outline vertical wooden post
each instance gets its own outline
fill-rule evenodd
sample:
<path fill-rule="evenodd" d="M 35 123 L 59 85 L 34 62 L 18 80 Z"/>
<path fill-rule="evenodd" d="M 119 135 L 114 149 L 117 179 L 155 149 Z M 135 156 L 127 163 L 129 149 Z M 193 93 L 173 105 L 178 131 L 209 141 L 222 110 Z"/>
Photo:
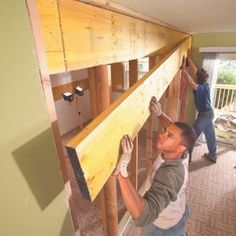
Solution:
<path fill-rule="evenodd" d="M 103 111 L 110 105 L 109 82 L 108 70 L 108 66 L 104 65 L 103 66 L 99 66 L 89 69 L 89 85 L 92 114 L 94 118 Z M 103 224 L 104 235 L 108 236 L 112 235 L 116 236 L 118 233 L 118 216 L 116 186 L 116 177 L 111 176 L 105 185 L 103 189 L 100 194 L 100 201 Z"/>
<path fill-rule="evenodd" d="M 146 145 L 146 177 L 147 177 L 150 171 L 152 166 L 153 152 L 153 137 L 152 133 L 153 131 L 153 119 L 152 115 L 150 115 L 147 122 L 147 128 Z M 157 63 L 157 56 L 150 56 L 149 59 L 149 70 L 151 70 Z"/>
<path fill-rule="evenodd" d="M 60 164 L 62 176 L 63 176 L 64 186 L 67 197 L 70 212 L 73 222 L 75 231 L 77 224 L 75 215 L 73 209 L 72 201 L 70 201 L 71 197 L 68 197 L 68 193 L 72 193 L 71 187 L 69 183 L 69 179 L 67 171 L 65 158 L 61 138 L 55 106 L 53 96 L 51 83 L 47 64 L 47 60 L 41 32 L 40 29 L 40 25 L 37 7 L 36 5 L 36 1 L 32 0 L 27 0 L 26 2 L 28 10 L 31 25 L 34 39 L 35 43 L 36 54 L 38 62 L 41 82 L 46 103 L 47 109 L 48 109 L 51 126 L 52 129 Z M 79 229 L 75 232 L 79 234 Z"/>
<path fill-rule="evenodd" d="M 45 50 L 43 44 L 42 36 L 40 30 L 40 24 L 38 18 L 39 20 L 37 9 L 35 1 L 31 0 L 27 0 L 27 6 L 29 14 L 32 29 L 35 42 L 35 45 L 37 56 L 38 61 L 41 80 L 42 85 L 48 111 L 54 138 L 61 167 L 62 171 L 63 178 L 65 183 L 68 181 L 68 177 L 63 149 L 63 146 L 61 140 L 59 129 L 58 121 L 55 108 L 53 96 L 52 91 L 51 83 L 48 71 L 46 53 L 45 55 Z"/>
<path fill-rule="evenodd" d="M 167 93 L 167 101 L 168 105 L 167 107 L 168 111 L 167 112 L 169 117 L 174 121 L 179 119 L 179 112 L 178 110 L 179 106 L 180 88 L 181 71 L 179 70 L 173 79 L 171 83 L 168 88 Z"/>
<path fill-rule="evenodd" d="M 138 78 L 138 60 L 132 60 L 130 61 L 129 62 L 129 81 L 130 87 L 137 82 Z"/>
<path fill-rule="evenodd" d="M 183 75 L 180 71 L 180 79 L 181 77 L 180 88 L 180 115 L 179 119 L 182 121 L 186 120 L 185 119 L 185 112 L 186 106 L 187 94 L 187 90 L 188 88 L 187 83 L 185 79 L 184 77 L 183 79 Z"/>
<path fill-rule="evenodd" d="M 111 64 L 111 70 L 112 84 L 111 82 L 112 87 L 112 91 L 118 91 L 123 90 L 124 86 L 124 74 L 125 72 L 124 63 L 120 63 L 122 62 L 118 63 L 115 63 Z"/>
<path fill-rule="evenodd" d="M 138 189 L 138 133 L 137 135 L 133 142 L 134 144 L 134 146 L 132 154 L 131 164 L 130 166 L 131 174 L 130 179 L 131 177 L 131 181 L 136 190 Z M 130 87 L 137 82 L 138 78 L 138 60 L 132 60 L 130 61 L 129 62 L 129 83 Z"/>

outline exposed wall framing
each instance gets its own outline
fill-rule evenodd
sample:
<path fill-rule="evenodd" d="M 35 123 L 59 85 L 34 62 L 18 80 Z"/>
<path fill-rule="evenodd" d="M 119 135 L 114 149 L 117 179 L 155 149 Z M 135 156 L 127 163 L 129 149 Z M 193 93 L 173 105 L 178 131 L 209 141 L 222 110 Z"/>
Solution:
<path fill-rule="evenodd" d="M 186 54 L 190 46 L 190 39 L 185 39 L 169 55 L 164 62 L 162 59 L 155 67 L 133 86 L 114 103 L 100 115 L 78 135 L 74 139 L 69 142 L 67 146 L 72 158 L 77 160 L 79 163 L 75 172 L 86 197 L 93 201 L 114 169 L 118 159 L 120 141 L 125 132 L 132 137 L 135 137 L 149 115 L 149 111 L 148 109 L 150 98 L 155 95 L 159 100 L 162 95 L 177 72 L 182 62 L 182 56 Z M 105 167 L 103 163 L 108 163 Z M 138 109 L 133 108 L 138 107 Z"/>
<path fill-rule="evenodd" d="M 185 55 L 190 46 L 190 38 L 185 39 L 188 34 L 170 28 L 133 17 L 86 4 L 73 0 L 52 0 L 48 1 L 36 0 L 39 13 L 40 26 L 43 37 L 43 41 L 48 63 L 45 75 L 62 72 L 87 68 L 110 64 L 119 65 L 119 72 L 124 73 L 124 68 L 121 61 L 129 61 L 130 67 L 130 83 L 132 87 L 112 105 L 107 104 L 103 109 L 107 108 L 103 113 L 101 108 L 104 95 L 104 91 L 89 93 L 92 104 L 93 118 L 97 117 L 84 131 L 68 144 L 69 151 L 73 157 L 76 176 L 81 185 L 86 186 L 85 195 L 92 200 L 96 197 L 111 174 L 116 164 L 119 154 L 119 146 L 120 140 L 124 133 L 128 133 L 134 138 L 146 120 L 149 115 L 148 106 L 150 98 L 154 95 L 160 98 L 177 72 L 182 60 L 182 56 Z M 117 235 L 117 209 L 114 196 L 107 198 L 115 189 L 114 179 L 103 189 L 103 203 L 102 208 L 104 212 L 103 217 L 104 235 Z M 137 82 L 137 59 L 148 55 L 155 59 L 154 68 Z M 95 92 L 98 85 L 96 79 L 90 80 L 88 84 L 86 80 L 66 85 L 66 87 L 72 89 L 79 84 L 83 83 L 85 89 L 89 88 Z M 137 187 L 137 156 L 134 155 L 131 168 L 133 182 Z M 50 93 L 48 104 L 52 112 L 52 117 L 56 118 L 55 108 L 52 102 L 52 93 Z M 61 92 L 65 87 L 58 87 L 53 89 L 54 100 L 58 99 Z M 175 84 L 168 91 L 167 97 L 179 96 L 177 93 L 172 94 Z M 120 82 L 125 82 L 121 75 L 117 77 L 116 89 Z M 58 128 L 54 128 L 56 142 L 59 141 Z M 105 168 L 100 168 L 103 163 L 108 163 Z M 130 108 L 138 106 L 134 111 Z M 109 205 L 110 212 L 106 211 Z M 123 230 L 121 225 L 119 232 Z"/>

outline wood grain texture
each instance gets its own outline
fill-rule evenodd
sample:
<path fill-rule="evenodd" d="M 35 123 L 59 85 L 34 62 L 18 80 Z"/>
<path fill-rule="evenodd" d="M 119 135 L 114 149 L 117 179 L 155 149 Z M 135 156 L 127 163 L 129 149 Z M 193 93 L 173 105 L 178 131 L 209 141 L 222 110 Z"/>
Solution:
<path fill-rule="evenodd" d="M 165 49 L 167 51 L 183 39 L 187 34 L 159 25 L 104 9 L 72 0 L 54 0 L 46 1 L 38 0 L 38 7 L 40 15 L 41 28 L 45 45 L 50 72 L 61 72 L 67 70 L 73 70 L 97 66 L 98 65 L 109 64 L 117 62 L 131 60 L 143 57 L 157 50 Z"/>
<path fill-rule="evenodd" d="M 43 40 L 44 45 L 46 53 L 49 72 L 49 74 L 52 74 L 60 72 L 66 71 L 66 67 L 64 57 L 64 52 L 62 34 L 60 23 L 60 15 L 58 9 L 58 4 L 57 0 L 50 0 L 46 1 L 42 0 L 36 0 L 37 8 L 39 14 L 40 26 L 42 34 Z"/>
<path fill-rule="evenodd" d="M 90 68 L 89 71 L 90 93 L 91 97 L 90 101 L 91 103 L 93 118 L 94 118 L 107 108 L 110 104 L 110 89 L 109 87 L 110 81 L 108 70 L 108 66 L 97 66 L 99 67 Z M 116 185 L 116 179 L 113 175 L 107 181 L 99 195 L 100 197 L 100 210 L 102 218 L 103 226 L 103 231 L 104 235 L 117 235 L 118 225 L 118 217 Z"/>
<path fill-rule="evenodd" d="M 153 161 L 153 117 L 154 116 L 150 115 L 147 121 L 147 126 L 146 131 L 147 129 L 146 144 L 146 151 L 145 164 L 146 170 L 145 174 L 147 178 L 149 174 L 150 173 Z M 156 64 L 157 66 L 158 59 L 156 55 L 151 55 L 153 56 L 149 56 L 149 70 L 150 70 L 155 67 Z"/>
<path fill-rule="evenodd" d="M 167 96 L 168 108 L 168 115 L 173 121 L 177 121 L 179 118 L 179 105 L 180 91 L 181 75 L 181 71 L 179 70 L 172 81 L 169 87 Z"/>
<path fill-rule="evenodd" d="M 65 184 L 68 180 L 68 177 L 65 160 L 64 155 L 63 147 L 61 142 L 61 138 L 59 128 L 57 116 L 54 103 L 53 96 L 51 88 L 51 83 L 48 71 L 46 54 L 44 50 L 42 36 L 40 30 L 40 24 L 38 14 L 37 7 L 34 0 L 27 0 L 26 4 L 28 9 L 30 21 L 35 42 L 36 55 L 38 60 L 38 64 L 40 73 L 42 87 L 46 103 L 52 129 L 57 151 L 59 158 L 61 169 L 62 175 Z M 68 187 L 69 192 L 70 191 L 70 187 Z"/>
<path fill-rule="evenodd" d="M 187 34 L 190 35 L 189 33 L 175 26 L 168 24 L 167 23 L 153 18 L 141 13 L 131 9 L 125 6 L 115 2 L 111 0 L 76 0 L 78 1 L 86 3 L 91 5 L 98 6 L 102 8 L 110 10 L 114 12 L 120 13 L 124 15 L 125 15 L 141 20 L 151 23 L 157 24 L 173 30 L 179 31 Z"/>
<path fill-rule="evenodd" d="M 132 184 L 137 191 L 138 187 L 138 133 L 133 141 L 134 146 L 133 148 L 132 155 L 130 163 L 130 179 Z M 130 87 L 134 85 L 138 80 L 138 60 L 132 60 L 130 61 L 129 62 L 129 85 Z"/>
<path fill-rule="evenodd" d="M 120 97 L 109 107 L 84 129 L 81 133 L 76 136 L 67 144 L 67 148 L 75 150 L 80 167 L 82 171 L 80 174 L 84 178 L 87 185 L 82 187 L 87 189 L 89 193 L 89 199 L 93 201 L 111 174 L 115 167 L 118 160 L 119 154 L 120 140 L 124 134 L 128 134 L 133 138 L 135 137 L 145 122 L 149 115 L 149 103 L 152 96 L 155 96 L 159 99 L 162 95 L 177 72 L 181 64 L 183 55 L 185 55 L 190 46 L 190 39 L 188 38 L 182 41 L 175 49 L 171 51 L 167 57 L 159 62 L 153 69 L 146 74 L 125 93 Z"/>

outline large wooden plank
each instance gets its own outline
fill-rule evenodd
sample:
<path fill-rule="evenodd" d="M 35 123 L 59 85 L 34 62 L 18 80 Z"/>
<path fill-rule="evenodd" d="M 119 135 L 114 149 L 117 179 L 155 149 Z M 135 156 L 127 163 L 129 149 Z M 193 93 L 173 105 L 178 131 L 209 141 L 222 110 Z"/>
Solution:
<path fill-rule="evenodd" d="M 40 26 L 43 38 L 44 45 L 46 53 L 49 73 L 51 74 L 66 71 L 66 67 L 64 57 L 63 41 L 60 24 L 60 15 L 58 9 L 58 4 L 57 0 L 36 0 L 37 7 L 40 21 Z"/>
<path fill-rule="evenodd" d="M 147 22 L 157 24 L 163 26 L 164 26 L 173 30 L 176 30 L 188 34 L 187 32 L 182 29 L 175 26 L 169 24 L 165 22 L 158 20 L 136 11 L 131 9 L 130 8 L 123 5 L 115 2 L 112 0 L 76 0 L 78 1 L 90 4 L 91 5 L 97 6 L 125 15 L 138 19 L 143 20 Z"/>
<path fill-rule="evenodd" d="M 133 141 L 134 146 L 130 163 L 130 179 L 132 184 L 137 191 L 138 187 L 138 133 Z M 134 85 L 138 80 L 138 60 L 132 60 L 130 61 L 129 62 L 129 85 L 130 87 Z"/>
<path fill-rule="evenodd" d="M 167 96 L 167 100 L 168 106 L 167 104 L 168 110 L 168 116 L 174 121 L 179 120 L 179 105 L 180 91 L 181 75 L 181 71 L 179 70 L 172 81 L 169 87 Z"/>
<path fill-rule="evenodd" d="M 48 72 L 46 55 L 44 50 L 42 36 L 40 30 L 40 24 L 36 4 L 34 0 L 27 0 L 26 2 L 29 14 L 30 21 L 35 42 L 36 56 L 38 60 L 39 69 L 40 73 L 42 87 L 44 94 L 48 111 L 54 138 L 61 167 L 64 183 L 67 183 L 68 177 L 64 155 L 63 148 L 60 135 L 58 122 L 55 108 L 54 103 L 50 78 Z M 67 190 L 71 191 L 69 185 L 66 185 Z"/>
<path fill-rule="evenodd" d="M 37 0 L 40 16 L 41 28 L 45 45 L 50 72 L 81 69 L 105 64 L 109 64 L 122 61 L 127 61 L 139 58 L 159 49 L 165 48 L 170 49 L 184 38 L 187 34 L 159 25 L 104 9 L 72 0 L 53 0 L 47 1 Z"/>
<path fill-rule="evenodd" d="M 145 122 L 149 115 L 149 103 L 152 96 L 155 96 L 159 99 L 166 89 L 178 70 L 181 64 L 183 55 L 185 55 L 190 46 L 190 39 L 188 38 L 180 43 L 166 58 L 160 61 L 157 65 L 135 84 L 92 122 L 79 134 L 67 144 L 68 155 L 74 160 L 74 167 L 76 176 L 82 191 L 85 197 L 93 201 L 106 181 L 112 173 L 116 165 L 119 155 L 120 140 L 124 134 L 128 134 L 134 138 Z"/>

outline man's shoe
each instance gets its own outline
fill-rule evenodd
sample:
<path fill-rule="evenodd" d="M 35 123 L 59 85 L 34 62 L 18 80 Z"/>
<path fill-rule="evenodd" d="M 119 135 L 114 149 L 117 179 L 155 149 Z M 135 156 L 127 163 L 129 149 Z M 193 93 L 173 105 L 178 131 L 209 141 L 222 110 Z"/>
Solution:
<path fill-rule="evenodd" d="M 216 163 L 216 157 L 214 157 L 208 153 L 206 153 L 202 156 L 205 158 L 209 160 L 214 163 Z"/>

